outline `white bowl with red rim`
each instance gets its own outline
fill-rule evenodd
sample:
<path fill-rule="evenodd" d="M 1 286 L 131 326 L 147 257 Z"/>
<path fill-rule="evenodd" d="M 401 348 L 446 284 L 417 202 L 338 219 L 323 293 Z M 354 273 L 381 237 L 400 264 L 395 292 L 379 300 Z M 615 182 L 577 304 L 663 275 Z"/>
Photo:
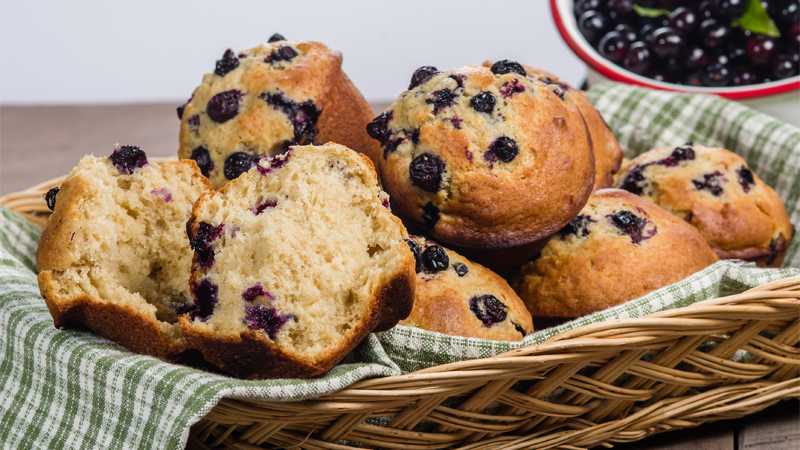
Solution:
<path fill-rule="evenodd" d="M 573 13 L 573 0 L 550 0 L 550 6 L 553 19 L 560 34 L 570 48 L 588 67 L 587 77 L 590 84 L 600 81 L 609 80 L 660 90 L 704 94 L 713 94 L 729 99 L 739 101 L 753 108 L 772 115 L 796 126 L 800 126 L 800 75 L 771 82 L 753 85 L 730 87 L 700 87 L 661 82 L 632 72 L 604 58 L 583 36 L 578 28 L 576 19 Z"/>

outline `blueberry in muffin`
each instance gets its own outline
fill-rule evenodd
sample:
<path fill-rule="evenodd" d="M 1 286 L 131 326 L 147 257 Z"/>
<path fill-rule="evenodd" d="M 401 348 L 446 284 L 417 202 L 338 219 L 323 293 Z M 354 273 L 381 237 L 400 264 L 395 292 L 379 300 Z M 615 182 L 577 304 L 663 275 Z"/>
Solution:
<path fill-rule="evenodd" d="M 181 120 L 179 157 L 195 160 L 203 173 L 218 187 L 246 171 L 257 158 L 283 153 L 291 146 L 332 141 L 347 145 L 376 159 L 378 146 L 368 135 L 365 128 L 373 114 L 367 102 L 341 69 L 342 56 L 320 43 L 308 41 L 293 42 L 276 33 L 266 43 L 237 53 L 228 48 L 214 65 L 214 71 L 206 74 L 186 104 L 178 108 L 178 115 Z"/>
<path fill-rule="evenodd" d="M 594 163 L 591 140 L 578 103 L 559 86 L 549 83 L 517 62 L 505 60 L 491 65 L 442 70 L 432 66 L 423 66 L 413 73 L 409 87 L 390 107 L 367 125 L 366 130 L 382 148 L 378 163 L 385 187 L 392 197 L 393 210 L 438 241 L 465 248 L 506 248 L 527 244 L 555 232 L 580 210 L 593 187 Z"/>
<path fill-rule="evenodd" d="M 793 236 L 793 229 L 782 201 L 775 191 L 761 180 L 748 166 L 745 160 L 729 150 L 686 143 L 672 148 L 662 147 L 652 149 L 627 162 L 618 176 L 616 186 L 649 199 L 693 225 L 708 242 L 720 258 L 733 258 L 754 261 L 761 265 L 779 266 Z"/>
<path fill-rule="evenodd" d="M 513 285 L 533 315 L 534 321 L 542 323 L 567 320 L 617 305 L 684 278 L 716 261 L 717 257 L 698 231 L 677 217 L 646 199 L 618 189 L 602 189 L 595 192 L 581 212 L 557 233 L 548 239 L 542 249 L 532 256 L 532 260 L 521 267 Z"/>
<path fill-rule="evenodd" d="M 399 323 L 446 334 L 496 340 L 517 341 L 533 331 L 531 316 L 520 298 L 502 277 L 457 253 L 423 237 L 415 236 L 408 241 L 417 258 L 416 283 L 414 306 L 408 318 Z"/>

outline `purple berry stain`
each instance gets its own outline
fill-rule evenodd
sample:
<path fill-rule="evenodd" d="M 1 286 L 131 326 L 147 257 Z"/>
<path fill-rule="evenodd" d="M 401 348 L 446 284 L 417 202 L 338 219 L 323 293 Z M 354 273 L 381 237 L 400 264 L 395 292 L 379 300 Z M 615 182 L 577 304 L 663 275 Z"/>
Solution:
<path fill-rule="evenodd" d="M 505 82 L 500 88 L 500 93 L 503 98 L 507 98 L 511 97 L 515 94 L 523 92 L 525 90 L 525 86 L 517 79 L 515 78 L 510 81 Z"/>
<path fill-rule="evenodd" d="M 204 268 L 208 268 L 212 266 L 214 262 L 214 253 L 212 245 L 214 241 L 220 237 L 224 230 L 224 224 L 214 226 L 206 222 L 200 222 L 197 226 L 193 236 L 190 236 L 190 246 L 195 252 L 196 258 L 199 265 Z"/>
<path fill-rule="evenodd" d="M 449 89 L 443 89 L 432 92 L 431 97 L 432 98 L 426 99 L 426 103 L 433 105 L 433 113 L 437 114 L 443 109 L 452 106 L 455 102 L 458 95 Z"/>
<path fill-rule="evenodd" d="M 274 340 L 280 330 L 289 320 L 293 320 L 294 316 L 289 314 L 285 315 L 280 313 L 273 307 L 261 304 L 254 304 L 245 306 L 245 316 L 244 321 L 247 326 L 251 329 L 263 330 L 270 338 Z"/>
<path fill-rule="evenodd" d="M 266 291 L 261 283 L 257 283 L 248 288 L 242 293 L 242 297 L 245 301 L 249 302 L 253 302 L 256 298 L 260 297 L 264 297 L 268 300 L 273 300 L 274 296 L 270 292 Z"/>
<path fill-rule="evenodd" d="M 192 318 L 198 318 L 204 321 L 208 319 L 212 315 L 218 300 L 218 286 L 209 279 L 205 278 L 193 286 L 194 302 L 195 307 L 192 313 Z"/>
<path fill-rule="evenodd" d="M 171 202 L 173 198 L 171 193 L 168 189 L 164 188 L 158 188 L 150 190 L 150 194 L 162 200 L 167 203 Z"/>

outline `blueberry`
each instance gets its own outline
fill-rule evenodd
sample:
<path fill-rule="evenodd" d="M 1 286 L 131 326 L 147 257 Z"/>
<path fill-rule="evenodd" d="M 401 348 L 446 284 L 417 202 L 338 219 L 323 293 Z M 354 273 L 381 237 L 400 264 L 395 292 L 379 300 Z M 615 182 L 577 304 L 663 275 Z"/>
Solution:
<path fill-rule="evenodd" d="M 513 96 L 514 94 L 523 92 L 525 90 L 525 86 L 516 78 L 511 80 L 504 83 L 499 89 L 502 96 L 506 98 Z"/>
<path fill-rule="evenodd" d="M 563 240 L 570 236 L 574 235 L 580 237 L 586 237 L 590 234 L 589 225 L 597 222 L 590 215 L 578 215 L 559 231 L 560 238 Z"/>
<path fill-rule="evenodd" d="M 409 172 L 412 183 L 422 189 L 428 192 L 436 192 L 441 189 L 442 175 L 445 169 L 445 164 L 439 156 L 429 153 L 422 153 L 413 159 L 409 166 Z"/>
<path fill-rule="evenodd" d="M 127 174 L 132 174 L 135 169 L 142 167 L 148 163 L 145 152 L 136 146 L 126 145 L 115 149 L 109 158 L 120 173 Z"/>
<path fill-rule="evenodd" d="M 212 315 L 218 300 L 218 286 L 209 279 L 205 278 L 193 286 L 194 302 L 195 307 L 192 312 L 192 318 L 199 318 L 204 321 L 208 319 Z"/>
<path fill-rule="evenodd" d="M 619 23 L 621 24 L 616 25 L 613 30 L 619 32 L 625 39 L 629 44 L 634 42 L 638 40 L 638 37 L 636 33 L 630 25 L 623 23 Z"/>
<path fill-rule="evenodd" d="M 642 241 L 653 237 L 656 233 L 656 226 L 646 219 L 638 216 L 630 211 L 626 210 L 620 210 L 606 216 L 612 225 L 616 227 L 621 233 L 629 236 L 633 244 L 638 244 Z M 652 227 L 647 226 L 652 225 Z"/>
<path fill-rule="evenodd" d="M 578 27 L 583 36 L 591 43 L 594 44 L 600 39 L 611 26 L 609 18 L 598 11 L 587 11 L 578 17 Z"/>
<path fill-rule="evenodd" d="M 274 33 L 268 40 L 268 43 L 272 43 L 281 41 L 285 41 L 286 39 L 282 34 L 278 33 Z"/>
<path fill-rule="evenodd" d="M 623 62 L 627 53 L 629 46 L 629 42 L 625 36 L 618 31 L 614 31 L 612 30 L 604 35 L 598 45 L 598 49 L 601 55 L 613 62 L 618 64 Z"/>
<path fill-rule="evenodd" d="M 210 173 L 214 168 L 214 164 L 211 158 L 208 150 L 204 146 L 199 146 L 192 151 L 190 158 L 195 161 L 204 176 L 208 177 Z"/>
<path fill-rule="evenodd" d="M 416 87 L 424 83 L 434 76 L 440 72 L 436 67 L 432 66 L 422 66 L 415 70 L 412 75 L 408 90 L 414 89 Z"/>
<path fill-rule="evenodd" d="M 214 73 L 220 76 L 224 76 L 231 71 L 235 69 L 239 66 L 239 60 L 235 53 L 231 49 L 227 49 L 224 53 L 221 59 L 217 60 L 216 63 Z"/>
<path fill-rule="evenodd" d="M 520 63 L 504 59 L 503 60 L 497 61 L 493 63 L 490 69 L 492 73 L 496 75 L 500 75 L 510 73 L 516 73 L 525 77 L 527 74 L 524 68 Z"/>
<path fill-rule="evenodd" d="M 705 19 L 700 26 L 700 34 L 705 48 L 708 49 L 718 48 L 725 44 L 730 34 L 730 28 L 714 19 Z"/>
<path fill-rule="evenodd" d="M 492 161 L 499 160 L 506 163 L 513 161 L 517 155 L 519 150 L 516 142 L 512 139 L 506 136 L 502 136 L 493 141 L 488 150 L 484 155 L 485 159 L 490 162 Z"/>
<path fill-rule="evenodd" d="M 434 273 L 445 270 L 449 267 L 449 258 L 445 249 L 438 245 L 431 245 L 426 248 L 421 255 L 425 273 Z"/>
<path fill-rule="evenodd" d="M 261 94 L 259 97 L 272 107 L 281 111 L 286 114 L 293 126 L 294 136 L 292 144 L 312 144 L 317 135 L 316 124 L 321 114 L 321 112 L 311 100 L 298 103 L 287 97 L 281 92 L 267 92 Z"/>
<path fill-rule="evenodd" d="M 687 69 L 694 70 L 702 69 L 704 67 L 710 62 L 710 58 L 704 48 L 699 46 L 693 46 L 687 51 L 686 56 L 686 60 L 685 65 Z"/>
<path fill-rule="evenodd" d="M 740 67 L 734 71 L 731 80 L 731 84 L 738 86 L 757 84 L 759 81 L 758 76 L 751 69 L 744 67 Z"/>
<path fill-rule="evenodd" d="M 577 0 L 574 2 L 573 11 L 574 15 L 579 16 L 587 11 L 594 10 L 599 10 L 605 7 L 604 1 L 600 0 Z"/>
<path fill-rule="evenodd" d="M 194 235 L 189 234 L 190 247 L 194 250 L 197 257 L 197 261 L 200 266 L 204 268 L 210 268 L 214 262 L 214 252 L 212 246 L 213 242 L 220 237 L 224 229 L 224 224 L 214 226 L 206 222 L 200 222 L 196 228 Z"/>
<path fill-rule="evenodd" d="M 255 164 L 257 157 L 252 154 L 244 152 L 236 152 L 229 155 L 224 162 L 224 175 L 228 180 L 232 180 L 240 176 L 242 173 L 246 172 Z"/>
<path fill-rule="evenodd" d="M 385 159 L 390 154 L 397 150 L 397 147 L 405 141 L 405 138 L 401 137 L 395 137 L 388 140 L 388 141 L 385 145 L 383 151 L 383 155 Z"/>
<path fill-rule="evenodd" d="M 769 254 L 766 261 L 766 265 L 771 265 L 776 259 L 780 251 L 782 251 L 786 244 L 785 238 L 779 233 L 777 237 L 773 238 L 770 242 L 769 247 Z"/>
<path fill-rule="evenodd" d="M 490 92 L 486 91 L 482 91 L 474 96 L 470 100 L 470 106 L 476 111 L 485 113 L 489 114 L 493 111 L 496 101 L 494 95 Z"/>
<path fill-rule="evenodd" d="M 747 41 L 746 48 L 747 55 L 750 61 L 754 65 L 767 65 L 772 59 L 777 50 L 777 45 L 775 41 L 768 37 L 760 35 L 754 35 Z"/>
<path fill-rule="evenodd" d="M 414 256 L 415 260 L 415 272 L 420 273 L 423 269 L 423 265 L 421 257 L 421 253 L 422 251 L 419 245 L 414 241 L 408 238 L 406 241 Z"/>
<path fill-rule="evenodd" d="M 683 37 L 673 29 L 669 27 L 663 27 L 655 30 L 651 35 L 647 37 L 647 41 L 652 51 L 658 56 L 662 58 L 669 58 L 678 56 L 683 49 L 684 43 Z"/>
<path fill-rule="evenodd" d="M 733 20 L 742 16 L 745 11 L 747 4 L 747 0 L 711 0 L 711 9 L 715 15 L 715 16 L 729 20 Z"/>
<path fill-rule="evenodd" d="M 388 128 L 388 124 L 391 120 L 393 116 L 393 111 L 385 111 L 380 114 L 369 123 L 366 128 L 368 134 L 373 138 L 379 141 L 383 144 L 385 144 L 390 134 Z"/>
<path fill-rule="evenodd" d="M 715 171 L 710 173 L 704 174 L 702 180 L 691 180 L 696 190 L 706 190 L 715 196 L 720 196 L 724 191 L 723 185 L 727 180 L 720 171 Z"/>
<path fill-rule="evenodd" d="M 299 55 L 298 54 L 297 51 L 293 48 L 289 46 L 282 46 L 272 51 L 265 59 L 265 62 L 269 63 L 273 63 L 283 61 L 290 61 Z"/>
<path fill-rule="evenodd" d="M 182 119 L 185 109 L 186 106 L 188 102 L 178 106 L 176 109 L 177 117 L 180 119 Z"/>
<path fill-rule="evenodd" d="M 439 208 L 435 206 L 432 202 L 428 202 L 423 206 L 422 219 L 425 225 L 429 228 L 434 228 L 438 222 L 440 218 L 440 212 Z"/>
<path fill-rule="evenodd" d="M 456 90 L 457 89 L 463 89 L 464 87 L 464 81 L 466 77 L 464 75 L 460 74 L 453 74 L 449 76 L 449 78 L 455 81 L 457 86 Z"/>
<path fill-rule="evenodd" d="M 668 19 L 671 27 L 683 36 L 687 36 L 695 31 L 699 24 L 699 19 L 694 11 L 687 7 L 678 7 L 669 14 Z"/>
<path fill-rule="evenodd" d="M 198 127 L 199 127 L 200 119 L 199 114 L 194 114 L 187 119 L 187 124 L 191 130 L 196 131 L 197 131 Z"/>
<path fill-rule="evenodd" d="M 452 265 L 454 270 L 459 277 L 462 277 L 466 275 L 469 271 L 469 269 L 467 265 L 463 263 L 457 262 Z"/>
<path fill-rule="evenodd" d="M 687 145 L 676 147 L 669 156 L 657 162 L 657 164 L 662 165 L 668 167 L 672 167 L 678 164 L 683 161 L 691 160 L 695 160 L 695 152 L 690 143 L 685 144 Z"/>
<path fill-rule="evenodd" d="M 745 193 L 749 192 L 751 188 L 755 185 L 754 177 L 752 172 L 747 166 L 742 166 L 737 169 L 738 181 L 742 188 Z"/>
<path fill-rule="evenodd" d="M 651 53 L 648 46 L 644 42 L 636 41 L 631 44 L 622 62 L 623 67 L 633 72 L 640 74 L 644 74 L 649 70 L 652 60 Z"/>
<path fill-rule="evenodd" d="M 273 307 L 259 304 L 245 306 L 245 314 L 244 323 L 251 329 L 259 329 L 264 331 L 273 341 L 282 327 L 290 320 L 294 319 L 294 316 L 281 314 Z"/>
<path fill-rule="evenodd" d="M 798 75 L 800 72 L 798 69 L 798 64 L 792 60 L 791 56 L 787 55 L 778 55 L 773 62 L 771 70 L 775 79 L 783 79 Z"/>
<path fill-rule="evenodd" d="M 221 92 L 213 96 L 207 103 L 206 111 L 209 117 L 214 121 L 218 123 L 224 123 L 236 116 L 239 111 L 239 104 L 243 94 L 238 90 L 234 89 Z"/>
<path fill-rule="evenodd" d="M 44 196 L 45 201 L 47 206 L 49 210 L 54 211 L 57 195 L 60 190 L 60 187 L 54 187 L 49 189 Z"/>
<path fill-rule="evenodd" d="M 729 85 L 732 79 L 732 75 L 728 66 L 717 62 L 715 62 L 705 67 L 702 73 L 702 78 L 704 85 L 714 87 L 720 87 Z"/>
<path fill-rule="evenodd" d="M 274 297 L 267 291 L 266 291 L 261 283 L 257 283 L 245 290 L 242 294 L 242 298 L 246 301 L 250 302 L 254 301 L 257 297 L 266 297 L 271 300 Z"/>
<path fill-rule="evenodd" d="M 486 327 L 490 327 L 496 323 L 504 321 L 507 316 L 507 306 L 494 296 L 489 294 L 472 297 L 469 302 L 470 309 L 473 313 Z"/>
<path fill-rule="evenodd" d="M 445 88 L 440 90 L 434 91 L 431 95 L 432 97 L 426 100 L 426 103 L 433 105 L 433 113 L 437 114 L 444 108 L 452 106 L 459 95 L 455 93 L 449 89 Z"/>

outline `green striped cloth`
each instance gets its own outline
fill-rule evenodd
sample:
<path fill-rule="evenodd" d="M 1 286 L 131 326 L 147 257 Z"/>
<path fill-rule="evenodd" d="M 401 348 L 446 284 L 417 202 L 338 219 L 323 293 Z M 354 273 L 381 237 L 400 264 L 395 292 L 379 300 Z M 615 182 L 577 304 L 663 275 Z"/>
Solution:
<path fill-rule="evenodd" d="M 393 375 L 445 362 L 490 356 L 523 345 L 538 344 L 556 333 L 600 320 L 641 317 L 655 311 L 686 305 L 708 298 L 737 292 L 762 283 L 800 273 L 800 269 L 760 269 L 742 263 L 720 262 L 681 282 L 619 306 L 555 328 L 538 332 L 515 344 L 446 336 L 403 326 L 371 336 L 328 375 L 314 380 L 287 379 L 254 381 L 238 380 L 128 352 L 114 343 L 85 332 L 55 329 L 37 287 L 34 258 L 39 232 L 18 216 L 0 207 L 0 403 L 0 448 L 167 448 L 184 448 L 190 426 L 201 418 L 223 397 L 283 401 L 306 399 L 334 392 L 364 378 Z M 747 108 L 715 98 L 658 93 L 616 85 L 594 87 L 590 95 L 632 156 L 656 144 L 673 145 L 689 140 L 731 148 L 744 155 L 753 168 L 780 192 L 789 207 L 794 224 L 800 223 L 800 131 Z M 797 238 L 790 249 L 786 265 L 800 268 Z"/>

